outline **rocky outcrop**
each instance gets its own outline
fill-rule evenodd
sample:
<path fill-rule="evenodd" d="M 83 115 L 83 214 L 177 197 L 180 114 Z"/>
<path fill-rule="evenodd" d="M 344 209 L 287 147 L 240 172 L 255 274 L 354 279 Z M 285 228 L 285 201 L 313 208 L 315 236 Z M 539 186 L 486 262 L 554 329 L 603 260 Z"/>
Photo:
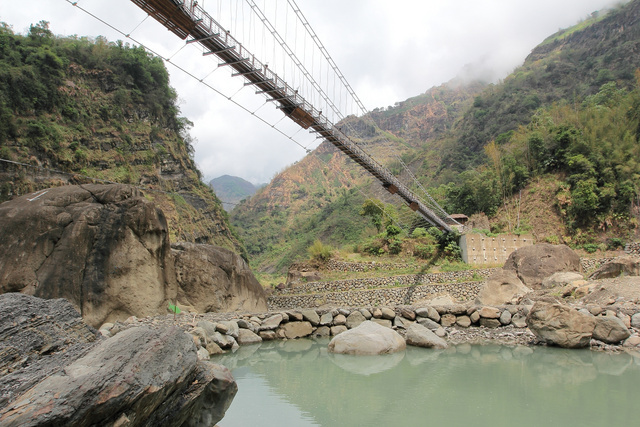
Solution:
<path fill-rule="evenodd" d="M 622 275 L 633 276 L 640 276 L 640 257 L 634 256 L 621 256 L 610 261 L 604 264 L 591 274 L 589 278 L 593 280 L 599 279 L 614 278 Z"/>
<path fill-rule="evenodd" d="M 7 294 L 0 296 L 0 307 L 11 306 L 16 312 L 0 319 L 2 332 L 13 328 L 9 342 L 2 340 L 2 354 L 18 354 L 21 362 L 6 365 L 11 372 L 4 376 L 0 389 L 0 424 L 27 426 L 52 425 L 166 425 L 177 426 L 214 424 L 221 419 L 236 393 L 237 387 L 227 368 L 198 361 L 195 344 L 190 336 L 177 327 L 138 327 L 125 330 L 111 338 L 97 341 L 91 328 L 83 324 L 78 313 L 74 313 L 70 305 L 62 300 L 46 301 L 24 295 Z M 57 345 L 41 346 L 43 331 L 52 331 L 47 336 Z M 82 339 L 77 339 L 61 326 L 71 326 Z"/>
<path fill-rule="evenodd" d="M 267 310 L 266 293 L 251 271 L 245 260 L 230 250 L 216 246 L 181 242 L 171 245 L 171 252 L 174 256 L 176 277 L 179 286 L 178 293 L 178 301 L 186 306 L 191 307 L 197 312 L 232 311 L 262 312 Z"/>
<path fill-rule="evenodd" d="M 566 348 L 575 348 L 588 347 L 597 321 L 591 315 L 582 313 L 567 306 L 542 302 L 536 302 L 527 316 L 526 320 L 529 328 L 540 340 L 549 344 L 555 345 Z"/>
<path fill-rule="evenodd" d="M 23 196 L 0 205 L 0 246 L 4 249 L 0 255 L 0 292 L 20 292 L 44 298 L 66 298 L 82 313 L 86 322 L 96 327 L 106 321 L 133 315 L 144 316 L 165 312 L 172 272 L 166 219 L 163 214 L 134 187 L 119 185 L 83 185 L 54 188 Z"/>
<path fill-rule="evenodd" d="M 581 267 L 580 258 L 575 252 L 565 245 L 553 245 L 546 243 L 541 243 L 535 245 L 524 247 L 513 252 L 507 260 L 503 268 L 507 270 L 515 271 L 520 280 L 527 286 L 534 289 L 539 289 L 542 285 L 543 280 L 558 272 L 581 272 Z"/>
<path fill-rule="evenodd" d="M 123 185 L 78 185 L 47 189 L 0 204 L 0 293 L 19 292 L 44 298 L 64 298 L 70 301 L 88 323 L 94 327 L 134 315 L 140 317 L 167 313 L 168 302 L 177 300 L 198 311 L 229 311 L 235 310 L 262 311 L 266 309 L 266 295 L 242 258 L 228 250 L 214 246 L 179 243 L 171 251 L 165 215 L 136 188 Z"/>
<path fill-rule="evenodd" d="M 372 321 L 365 321 L 358 326 L 350 330 L 345 331 L 334 337 L 330 342 L 328 347 L 329 352 L 341 354 L 364 355 L 369 355 L 388 354 L 404 350 L 406 347 L 406 342 L 396 331 L 378 324 Z"/>
<path fill-rule="evenodd" d="M 514 271 L 504 270 L 496 273 L 487 279 L 486 283 L 479 293 L 476 299 L 476 304 L 481 305 L 502 305 L 520 297 L 532 291 L 523 284 Z"/>
<path fill-rule="evenodd" d="M 627 339 L 631 334 L 622 320 L 614 316 L 597 316 L 595 327 L 593 333 L 593 338 L 609 344 L 615 344 Z"/>

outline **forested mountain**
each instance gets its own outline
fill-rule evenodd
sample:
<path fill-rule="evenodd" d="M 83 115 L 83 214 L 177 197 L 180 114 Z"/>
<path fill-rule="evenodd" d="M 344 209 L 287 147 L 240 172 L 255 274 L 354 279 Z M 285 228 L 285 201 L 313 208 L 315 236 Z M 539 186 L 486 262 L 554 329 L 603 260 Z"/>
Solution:
<path fill-rule="evenodd" d="M 8 24 L 0 23 L 0 160 L 0 201 L 43 188 L 70 183 L 91 182 L 95 179 L 136 185 L 166 213 L 172 241 L 180 240 L 221 245 L 242 253 L 244 249 L 232 232 L 225 213 L 211 189 L 200 181 L 200 174 L 192 160 L 193 148 L 188 133 L 191 123 L 179 114 L 175 92 L 169 85 L 168 74 L 161 59 L 148 54 L 144 49 L 101 39 L 54 37 L 45 21 L 31 26 L 28 35 L 15 35 Z"/>
<path fill-rule="evenodd" d="M 640 95 L 635 71 L 640 65 L 640 0 L 635 0 L 606 13 L 597 13 L 572 28 L 562 30 L 543 41 L 512 74 L 497 84 L 458 84 L 454 81 L 386 109 L 376 110 L 369 114 L 375 125 L 361 119 L 349 118 L 349 124 L 395 174 L 396 166 L 385 141 L 393 141 L 396 151 L 447 210 L 470 215 L 482 211 L 490 216 L 494 231 L 532 231 L 537 239 L 593 247 L 613 238 L 617 243 L 631 238 L 637 226 L 637 207 L 640 202 L 640 154 L 638 146 Z M 297 258 L 306 256 L 305 250 L 317 238 L 336 246 L 359 244 L 377 232 L 359 213 L 365 198 L 359 190 L 382 195 L 379 186 L 332 147 L 322 144 L 314 153 L 281 173 L 264 189 L 235 209 L 231 217 L 257 266 L 264 271 L 279 271 Z M 553 229 L 542 228 L 537 220 L 542 209 L 544 216 L 556 218 Z"/>
<path fill-rule="evenodd" d="M 263 186 L 256 186 L 250 182 L 239 177 L 227 175 L 224 175 L 213 179 L 209 183 L 210 187 L 212 187 L 218 197 L 222 202 L 224 209 L 229 212 L 233 209 L 238 202 L 254 194 L 257 190 Z"/>

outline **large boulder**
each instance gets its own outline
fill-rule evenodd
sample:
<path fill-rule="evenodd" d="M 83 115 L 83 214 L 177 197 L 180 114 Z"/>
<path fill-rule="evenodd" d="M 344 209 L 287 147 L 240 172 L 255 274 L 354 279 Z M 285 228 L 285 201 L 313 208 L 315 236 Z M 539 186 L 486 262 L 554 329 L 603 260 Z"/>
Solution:
<path fill-rule="evenodd" d="M 595 317 L 582 313 L 567 306 L 537 301 L 531 309 L 526 319 L 528 327 L 540 340 L 550 344 L 566 348 L 579 348 L 588 346 L 590 342 L 596 323 Z"/>
<path fill-rule="evenodd" d="M 85 321 L 94 327 L 133 316 L 141 317 L 167 313 L 167 304 L 176 300 L 197 311 L 266 310 L 266 295 L 242 258 L 228 250 L 209 245 L 178 244 L 171 250 L 166 219 L 163 213 L 136 188 L 124 185 L 71 185 L 40 191 L 0 204 L 0 293 L 19 292 L 48 299 L 65 298 L 81 313 Z"/>
<path fill-rule="evenodd" d="M 600 267 L 588 277 L 593 280 L 599 279 L 614 278 L 622 275 L 631 276 L 640 276 L 640 258 L 632 256 L 621 256 L 606 263 Z"/>
<path fill-rule="evenodd" d="M 565 245 L 553 245 L 546 243 L 538 244 L 521 248 L 511 253 L 504 266 L 503 269 L 515 272 L 524 285 L 534 289 L 540 289 L 544 279 L 558 272 L 581 272 L 580 256 Z"/>
<path fill-rule="evenodd" d="M 64 298 L 70 301 L 82 314 L 86 322 L 96 327 L 103 323 L 135 315 L 142 316 L 165 313 L 170 290 L 175 289 L 169 243 L 167 223 L 164 215 L 134 187 L 122 185 L 96 185 L 66 186 L 44 190 L 0 204 L 0 293 L 19 292 L 48 299 Z"/>
<path fill-rule="evenodd" d="M 16 354 L 20 364 L 13 363 L 0 384 L 0 425 L 126 425 L 131 426 L 154 425 L 195 425 L 208 421 L 214 424 L 221 419 L 236 393 L 237 386 L 227 368 L 198 360 L 195 345 L 190 336 L 177 327 L 152 328 L 140 327 L 127 329 L 108 339 L 96 340 L 92 329 L 86 325 L 68 303 L 61 300 L 44 301 L 30 296 L 6 294 L 0 297 L 0 308 L 13 307 L 0 321 L 0 329 L 4 335 L 0 341 L 0 354 Z"/>
<path fill-rule="evenodd" d="M 497 272 L 488 278 L 485 284 L 478 294 L 475 302 L 479 305 L 499 306 L 510 302 L 514 299 L 522 296 L 532 291 L 523 284 L 514 271 L 508 270 L 502 270 Z"/>
<path fill-rule="evenodd" d="M 354 328 L 343 332 L 333 338 L 328 345 L 329 352 L 333 353 L 359 355 L 369 355 L 388 354 L 404 350 L 406 347 L 406 342 L 396 331 L 378 324 L 372 321 L 364 321 L 358 326 Z"/>
<path fill-rule="evenodd" d="M 171 245 L 171 252 L 174 256 L 176 276 L 179 287 L 178 292 L 178 301 L 187 306 L 193 307 L 199 313 L 209 312 L 239 311 L 258 312 L 267 311 L 266 293 L 251 271 L 245 260 L 235 253 L 227 249 L 210 245 L 180 242 Z"/>

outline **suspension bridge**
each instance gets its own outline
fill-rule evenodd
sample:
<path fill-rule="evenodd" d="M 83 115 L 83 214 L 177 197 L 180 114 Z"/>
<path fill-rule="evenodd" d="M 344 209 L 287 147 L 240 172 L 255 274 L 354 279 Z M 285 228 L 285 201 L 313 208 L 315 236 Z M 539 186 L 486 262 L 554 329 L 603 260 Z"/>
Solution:
<path fill-rule="evenodd" d="M 308 130 L 332 144 L 379 181 L 389 193 L 401 199 L 403 203 L 429 223 L 449 233 L 456 223 L 431 197 L 403 161 L 398 158 L 410 183 L 403 182 L 366 151 L 366 144 L 353 142 L 334 122 L 345 117 L 324 88 L 309 70 L 266 17 L 253 0 L 245 0 L 261 22 L 301 73 L 324 107 L 325 113 L 301 91 L 290 84 L 232 35 L 230 30 L 219 23 L 195 0 L 130 0 L 136 5 L 178 37 L 190 44 L 200 44 L 204 56 L 213 55 L 219 59 L 218 67 L 231 67 L 232 76 L 242 78 L 244 87 L 251 86 L 256 89 L 256 94 L 265 96 L 268 102 L 273 102 L 277 109 L 303 129 Z M 336 80 L 360 109 L 361 114 L 366 114 L 366 110 L 326 50 L 302 13 L 293 0 L 287 0 L 294 13 L 328 64 L 325 68 L 328 76 L 329 70 L 336 74 L 333 78 L 334 92 Z M 418 195 L 416 189 L 421 190 L 422 198 Z"/>

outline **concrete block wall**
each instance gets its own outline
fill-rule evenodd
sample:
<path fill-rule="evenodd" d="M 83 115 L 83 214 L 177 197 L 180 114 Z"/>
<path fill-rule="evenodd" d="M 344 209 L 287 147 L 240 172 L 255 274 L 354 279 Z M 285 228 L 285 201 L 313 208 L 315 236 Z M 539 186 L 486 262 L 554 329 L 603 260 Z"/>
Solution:
<path fill-rule="evenodd" d="M 468 233 L 461 236 L 460 243 L 462 258 L 464 262 L 473 265 L 503 264 L 512 252 L 524 246 L 529 246 L 534 244 L 533 236 L 527 235 L 502 234 L 495 237 L 490 237 L 477 233 Z"/>

